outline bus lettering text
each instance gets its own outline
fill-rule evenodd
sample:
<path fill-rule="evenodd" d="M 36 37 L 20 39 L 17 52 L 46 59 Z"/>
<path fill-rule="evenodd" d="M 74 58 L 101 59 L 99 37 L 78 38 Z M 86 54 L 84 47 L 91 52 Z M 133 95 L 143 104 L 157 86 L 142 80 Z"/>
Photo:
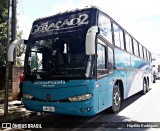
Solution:
<path fill-rule="evenodd" d="M 53 86 L 58 85 L 65 84 L 65 81 L 61 81 L 63 80 L 59 81 L 38 81 L 33 83 L 36 85 L 49 86 Z"/>
<path fill-rule="evenodd" d="M 50 24 L 47 22 L 43 23 L 40 25 L 34 25 L 31 31 L 31 34 L 42 33 L 40 32 L 45 32 L 56 29 L 65 28 L 66 28 L 70 26 L 74 26 L 72 27 L 76 26 L 87 25 L 89 23 L 88 16 L 87 14 L 83 14 L 81 15 L 77 18 L 73 18 L 69 20 L 70 19 L 66 19 L 63 21 L 58 21 L 54 23 L 50 23 Z"/>

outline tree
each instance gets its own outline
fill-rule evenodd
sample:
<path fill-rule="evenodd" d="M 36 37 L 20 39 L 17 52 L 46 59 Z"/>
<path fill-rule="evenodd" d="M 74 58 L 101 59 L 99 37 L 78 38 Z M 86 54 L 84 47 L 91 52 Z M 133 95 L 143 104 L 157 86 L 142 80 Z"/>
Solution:
<path fill-rule="evenodd" d="M 0 7 L 0 57 L 1 55 L 0 60 L 0 67 L 1 69 L 4 65 L 5 67 L 6 59 L 6 47 L 5 47 L 7 40 L 7 24 L 8 8 L 8 1 L 6 0 L 0 0 L 0 4 L 1 2 Z"/>
<path fill-rule="evenodd" d="M 8 30 L 7 26 L 8 16 L 8 0 L 0 0 L 0 90 L 1 89 L 3 85 L 1 84 L 5 82 L 1 82 L 2 81 L 4 81 L 5 75 L 5 71 L 7 56 L 6 46 L 7 42 L 7 34 Z M 21 38 L 23 32 L 22 31 L 18 31 L 20 32 L 17 32 L 17 38 Z M 25 48 L 21 47 L 17 49 L 19 50 L 18 56 L 19 54 L 19 56 L 23 53 L 21 53 L 24 49 Z"/>
<path fill-rule="evenodd" d="M 6 65 L 6 49 L 7 37 L 7 33 L 8 29 L 7 28 L 8 12 L 8 0 L 0 0 L 0 71 L 2 67 Z M 16 49 L 17 55 L 17 56 L 21 56 L 25 49 L 25 47 L 23 46 L 18 46 L 17 51 Z M 18 31 L 16 36 L 18 40 L 20 37 L 21 39 L 21 37 L 23 33 L 22 31 Z"/>
<path fill-rule="evenodd" d="M 7 24 L 8 8 L 8 1 L 6 0 L 0 0 L 0 90 L 4 85 L 4 81 L 3 83 L 5 76 L 4 78 L 5 74 L 6 58 L 6 45 L 5 47 L 7 40 Z"/>
<path fill-rule="evenodd" d="M 0 4 L 1 2 L 0 7 L 0 41 L 1 45 L 5 45 L 7 37 L 7 23 L 6 20 L 7 22 L 8 12 L 8 8 L 7 4 L 8 6 L 8 1 L 6 0 L 0 0 Z"/>

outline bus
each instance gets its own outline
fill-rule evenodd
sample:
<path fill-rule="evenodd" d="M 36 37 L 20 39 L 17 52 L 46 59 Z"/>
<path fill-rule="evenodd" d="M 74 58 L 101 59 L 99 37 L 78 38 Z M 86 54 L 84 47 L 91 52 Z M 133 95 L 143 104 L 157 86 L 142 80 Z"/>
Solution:
<path fill-rule="evenodd" d="M 32 111 L 43 112 L 48 112 L 61 114 L 85 116 L 93 116 L 108 108 L 114 113 L 119 111 L 123 100 L 139 92 L 142 94 L 146 94 L 152 81 L 151 62 L 151 52 L 147 49 L 129 33 L 108 15 L 96 7 L 86 7 L 86 8 L 63 12 L 52 16 L 38 19 L 34 21 L 28 40 L 19 40 L 12 43 L 9 49 L 8 59 L 12 62 L 13 54 L 13 48 L 15 48 L 17 44 L 25 43 L 27 45 L 25 54 L 24 71 L 25 76 L 23 84 L 23 103 L 25 108 Z"/>

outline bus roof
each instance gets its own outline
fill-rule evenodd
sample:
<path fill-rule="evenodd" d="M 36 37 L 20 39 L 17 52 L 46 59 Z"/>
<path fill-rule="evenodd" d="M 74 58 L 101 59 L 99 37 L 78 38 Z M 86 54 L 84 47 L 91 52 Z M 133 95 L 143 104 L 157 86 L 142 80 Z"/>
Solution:
<path fill-rule="evenodd" d="M 87 10 L 94 9 L 100 10 L 99 7 L 93 6 L 87 6 L 84 8 L 79 8 L 81 9 L 78 8 L 70 10 L 67 10 L 63 12 L 60 12 L 56 14 L 49 16 L 45 17 L 37 18 L 34 22 L 47 19 L 54 17 L 58 15 L 62 15 L 68 13 L 73 13 L 79 11 L 83 11 Z"/>
<path fill-rule="evenodd" d="M 48 19 L 51 19 L 55 17 L 60 16 L 67 14 L 73 13 L 76 12 L 74 13 L 78 12 L 81 12 L 94 9 L 97 10 L 97 11 L 102 13 L 109 17 L 111 21 L 118 25 L 121 29 L 127 33 L 133 38 L 140 44 L 145 48 L 148 50 L 146 47 L 145 47 L 136 39 L 126 30 L 117 22 L 104 11 L 98 7 L 96 6 L 87 6 L 84 8 L 79 9 L 77 8 L 72 10 L 68 10 L 63 12 L 60 12 L 54 15 L 49 16 L 40 18 L 37 18 L 33 23 L 34 26 L 34 23 L 41 22 L 39 21 L 44 21 Z"/>

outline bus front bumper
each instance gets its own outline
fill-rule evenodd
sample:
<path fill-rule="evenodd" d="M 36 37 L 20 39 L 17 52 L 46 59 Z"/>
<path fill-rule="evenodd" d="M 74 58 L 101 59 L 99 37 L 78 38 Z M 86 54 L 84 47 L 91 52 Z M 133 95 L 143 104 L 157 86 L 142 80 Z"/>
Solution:
<path fill-rule="evenodd" d="M 72 115 L 85 116 L 92 116 L 96 114 L 97 113 L 94 106 L 95 106 L 93 100 L 93 99 L 88 100 L 84 101 L 76 102 L 58 102 L 60 103 L 52 102 L 46 102 L 36 101 L 28 99 L 23 99 L 24 107 L 29 110 L 33 111 L 42 112 L 46 112 L 62 114 Z"/>

